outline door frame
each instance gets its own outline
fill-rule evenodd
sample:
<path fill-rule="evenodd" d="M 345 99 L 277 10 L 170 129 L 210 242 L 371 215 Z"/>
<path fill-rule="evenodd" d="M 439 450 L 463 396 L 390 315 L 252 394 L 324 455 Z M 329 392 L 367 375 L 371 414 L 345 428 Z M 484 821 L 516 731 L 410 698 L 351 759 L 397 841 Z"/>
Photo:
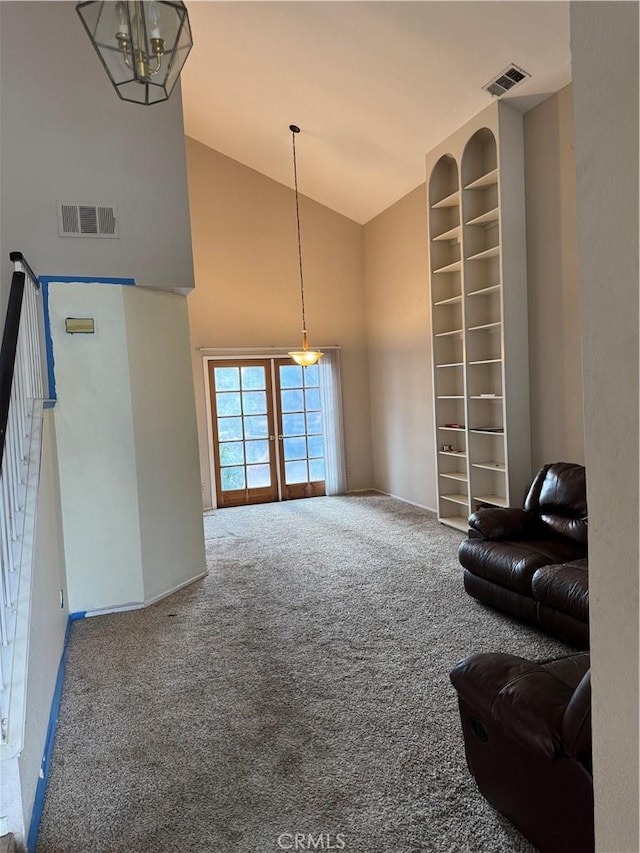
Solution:
<path fill-rule="evenodd" d="M 286 364 L 295 366 L 292 359 L 280 356 L 274 356 L 272 360 L 273 389 L 274 401 L 274 419 L 276 427 L 277 455 L 279 501 L 326 495 L 325 480 L 287 485 L 285 475 L 285 465 L 283 423 L 283 414 L 281 402 L 281 380 L 279 366 Z M 306 462 L 309 464 L 309 457 Z"/>
<path fill-rule="evenodd" d="M 271 476 L 270 487 L 256 487 L 250 488 L 246 484 L 244 490 L 236 490 L 229 493 L 230 499 L 224 507 L 246 505 L 246 501 L 234 500 L 233 496 L 237 497 L 240 492 L 253 493 L 254 500 L 248 501 L 249 505 L 275 501 L 280 497 L 279 466 L 277 432 L 278 423 L 273 390 L 274 386 L 273 360 L 266 359 L 251 359 L 251 363 L 264 369 L 266 402 L 267 409 L 266 414 L 269 431 L 267 439 L 269 446 L 269 465 Z M 212 444 L 214 451 L 212 459 L 212 479 L 215 489 L 216 506 L 219 493 L 223 494 L 221 483 L 222 467 L 215 451 L 216 446 L 221 446 L 215 423 L 218 417 L 217 406 L 211 398 L 211 387 L 215 385 L 214 372 L 217 366 L 215 360 L 210 360 L 208 366 L 208 377 L 210 392 L 210 410 L 209 417 L 211 428 Z M 241 368 L 246 366 L 246 359 L 225 359 L 225 366 Z"/>
<path fill-rule="evenodd" d="M 252 361 L 275 360 L 287 357 L 290 350 L 296 348 L 292 344 L 291 348 L 279 347 L 256 347 L 228 348 L 200 347 L 198 351 L 202 354 L 203 379 L 205 399 L 205 417 L 207 433 L 208 475 L 211 498 L 211 509 L 217 509 L 217 496 L 215 479 L 214 456 L 214 445 L 212 421 L 212 403 L 209 382 L 209 362 L 239 361 Z M 321 346 L 322 351 L 331 350 L 341 350 L 339 346 Z M 280 482 L 280 468 L 277 464 L 278 488 L 280 494 L 282 486 Z"/>

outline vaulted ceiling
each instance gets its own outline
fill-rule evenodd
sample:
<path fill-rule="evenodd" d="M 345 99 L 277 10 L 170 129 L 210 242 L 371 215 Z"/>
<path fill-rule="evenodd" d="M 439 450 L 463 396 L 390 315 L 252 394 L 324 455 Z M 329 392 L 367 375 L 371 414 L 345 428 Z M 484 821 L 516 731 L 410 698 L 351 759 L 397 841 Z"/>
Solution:
<path fill-rule="evenodd" d="M 424 181 L 424 154 L 494 100 L 481 87 L 513 62 L 532 75 L 503 97 L 523 111 L 570 82 L 569 14 L 567 2 L 372 2 L 292 1 L 276 2 L 205 2 L 187 2 L 195 44 L 182 75 L 186 135 L 286 185 L 292 186 L 290 123 L 301 127 L 297 142 L 300 192 L 359 222 L 367 221 Z"/>

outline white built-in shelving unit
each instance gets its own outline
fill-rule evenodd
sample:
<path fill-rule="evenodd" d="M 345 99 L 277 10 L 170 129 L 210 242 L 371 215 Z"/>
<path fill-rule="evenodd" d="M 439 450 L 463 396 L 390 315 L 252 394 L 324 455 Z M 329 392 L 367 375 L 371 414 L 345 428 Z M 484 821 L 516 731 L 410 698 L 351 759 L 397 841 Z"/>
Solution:
<path fill-rule="evenodd" d="M 531 476 L 528 365 L 528 351 L 522 117 L 504 103 L 496 102 L 427 156 L 427 186 L 435 430 L 437 451 L 438 515 L 441 522 L 466 531 L 468 515 L 480 506 L 506 506 L 520 502 Z"/>

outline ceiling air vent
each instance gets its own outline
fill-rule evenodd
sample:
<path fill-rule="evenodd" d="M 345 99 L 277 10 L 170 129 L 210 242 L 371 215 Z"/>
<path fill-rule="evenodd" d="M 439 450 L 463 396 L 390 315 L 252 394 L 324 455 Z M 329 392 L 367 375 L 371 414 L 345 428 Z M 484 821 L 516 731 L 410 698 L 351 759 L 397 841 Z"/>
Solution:
<path fill-rule="evenodd" d="M 109 205 L 66 203 L 58 202 L 58 232 L 61 237 L 88 237 L 115 238 L 119 236 L 118 230 L 117 213 L 115 206 Z"/>
<path fill-rule="evenodd" d="M 531 75 L 515 64 L 511 64 L 488 83 L 481 87 L 493 96 L 499 97 L 503 95 L 523 80 Z"/>

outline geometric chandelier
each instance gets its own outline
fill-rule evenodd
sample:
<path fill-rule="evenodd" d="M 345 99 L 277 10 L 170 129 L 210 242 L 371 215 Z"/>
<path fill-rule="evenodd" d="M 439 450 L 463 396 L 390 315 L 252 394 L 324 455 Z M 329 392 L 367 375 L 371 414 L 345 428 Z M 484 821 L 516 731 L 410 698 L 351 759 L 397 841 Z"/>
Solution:
<path fill-rule="evenodd" d="M 147 2 L 112 2 L 101 0 L 87 0 L 76 4 L 76 10 L 103 65 L 119 97 L 124 100 L 147 105 L 167 100 L 175 86 L 193 43 L 187 11 L 182 0 L 151 0 Z"/>

